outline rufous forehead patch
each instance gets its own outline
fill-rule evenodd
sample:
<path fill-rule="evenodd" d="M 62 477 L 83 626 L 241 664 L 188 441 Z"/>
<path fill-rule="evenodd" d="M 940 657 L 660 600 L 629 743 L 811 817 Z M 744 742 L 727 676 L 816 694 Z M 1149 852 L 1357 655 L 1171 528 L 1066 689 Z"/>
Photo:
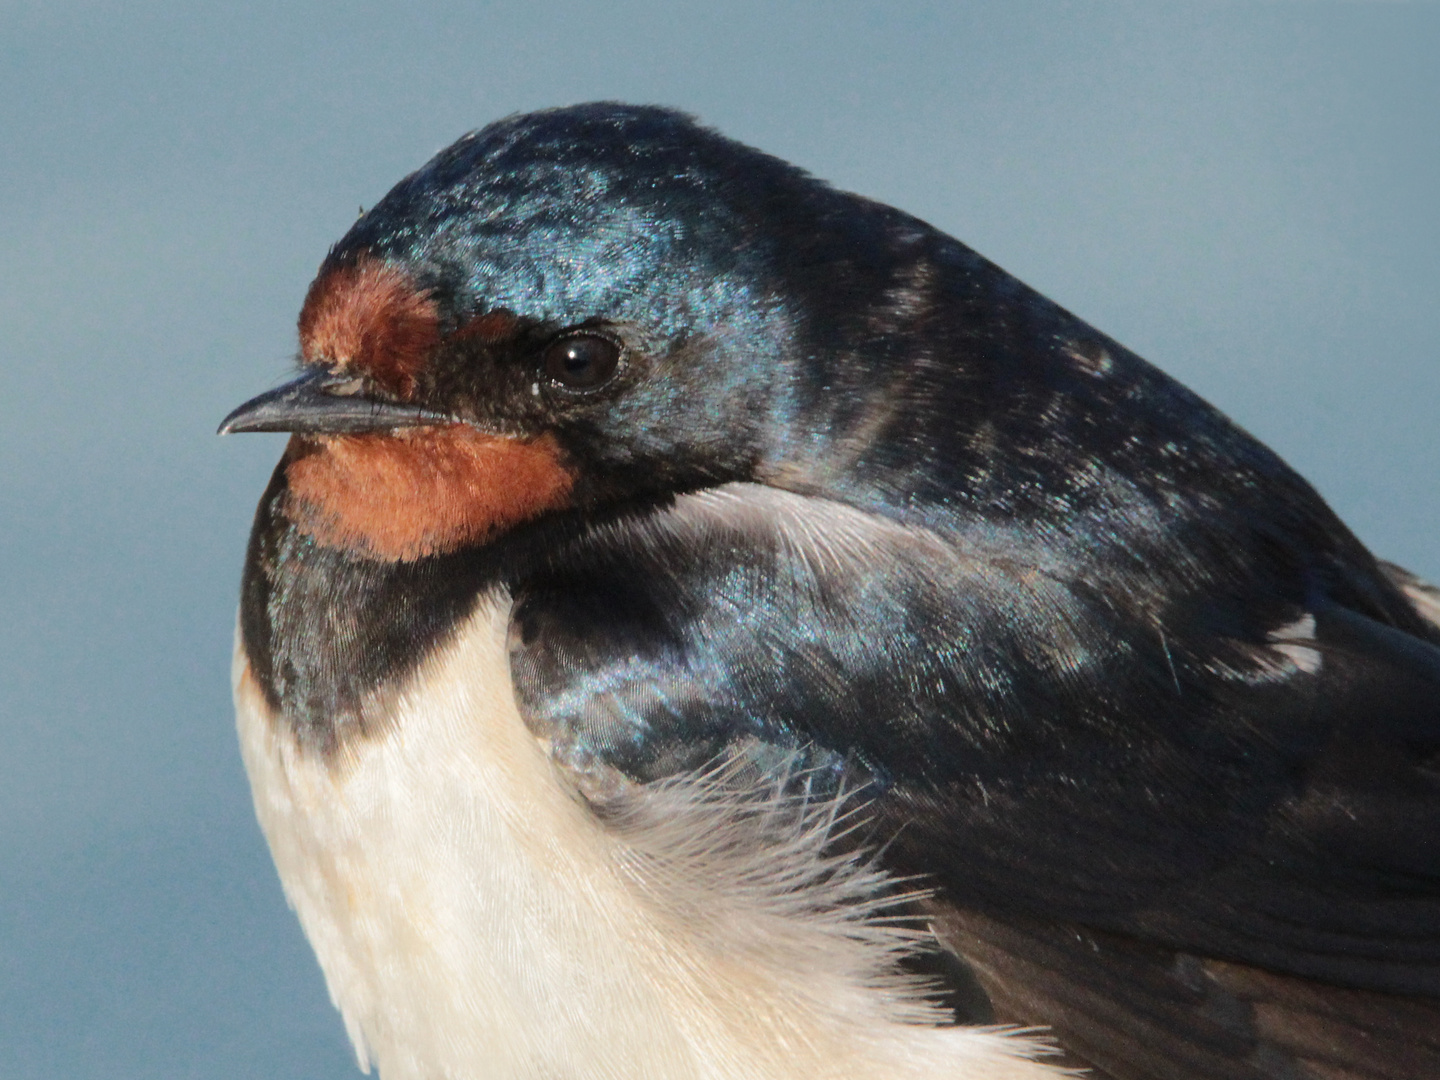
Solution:
<path fill-rule="evenodd" d="M 414 394 L 417 378 L 440 339 L 437 305 L 427 292 L 416 287 L 402 271 L 364 255 L 355 262 L 323 272 L 310 286 L 298 321 L 302 355 L 306 363 L 334 368 L 374 379 L 377 384 L 404 401 Z"/>

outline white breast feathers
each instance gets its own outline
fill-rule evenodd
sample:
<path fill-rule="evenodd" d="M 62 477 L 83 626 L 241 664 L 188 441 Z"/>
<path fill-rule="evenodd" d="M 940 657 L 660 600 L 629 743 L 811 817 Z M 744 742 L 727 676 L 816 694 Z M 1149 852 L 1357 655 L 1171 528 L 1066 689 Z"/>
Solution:
<path fill-rule="evenodd" d="M 1042 1080 L 1062 1073 L 1035 1060 L 1041 1045 L 1024 1035 L 936 1025 L 938 1014 L 893 969 L 910 931 L 884 922 L 873 902 L 879 872 L 862 860 L 826 857 L 822 849 L 837 808 L 738 794 L 715 775 L 642 788 L 602 821 L 547 756 L 517 713 L 506 652 L 508 599 L 487 602 L 394 696 L 394 721 L 383 734 L 356 740 L 334 761 L 303 750 L 270 711 L 240 651 L 234 674 L 240 739 L 259 817 L 288 896 L 318 957 L 362 1064 L 376 1063 L 384 1080 L 623 1080 L 942 1080 Z"/>

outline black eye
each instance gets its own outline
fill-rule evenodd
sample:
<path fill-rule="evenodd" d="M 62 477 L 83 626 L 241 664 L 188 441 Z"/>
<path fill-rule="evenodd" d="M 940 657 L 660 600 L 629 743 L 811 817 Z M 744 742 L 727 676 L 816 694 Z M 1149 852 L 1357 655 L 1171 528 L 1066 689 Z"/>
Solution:
<path fill-rule="evenodd" d="M 573 334 L 553 341 L 546 348 L 543 355 L 544 370 L 549 377 L 567 388 L 582 390 L 595 388 L 603 384 L 615 373 L 620 356 L 620 347 L 608 338 L 592 334 Z"/>

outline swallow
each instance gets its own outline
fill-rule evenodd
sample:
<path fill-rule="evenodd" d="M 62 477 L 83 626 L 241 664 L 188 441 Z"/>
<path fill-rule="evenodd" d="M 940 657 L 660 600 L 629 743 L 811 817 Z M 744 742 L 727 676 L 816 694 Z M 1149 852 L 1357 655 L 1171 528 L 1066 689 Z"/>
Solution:
<path fill-rule="evenodd" d="M 1180 384 L 944 233 L 663 109 L 600 103 L 511 117 L 459 139 L 365 212 L 325 258 L 299 315 L 300 377 L 235 409 L 220 430 L 292 433 L 259 507 L 244 564 L 234 676 L 240 740 L 260 825 L 361 1061 L 389 1080 L 423 1077 L 1041 1079 L 1083 1068 L 1108 1080 L 1418 1080 L 1440 1076 L 1440 592 L 1371 554 L 1286 463 Z"/>

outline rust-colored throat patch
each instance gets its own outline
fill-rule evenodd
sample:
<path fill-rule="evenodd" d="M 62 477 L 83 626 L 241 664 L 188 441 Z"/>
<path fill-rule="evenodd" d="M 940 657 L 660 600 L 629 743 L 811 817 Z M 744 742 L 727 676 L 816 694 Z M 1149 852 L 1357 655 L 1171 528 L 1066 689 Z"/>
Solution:
<path fill-rule="evenodd" d="M 301 531 L 323 545 L 383 560 L 409 561 L 482 543 L 543 513 L 567 505 L 574 477 L 563 463 L 560 448 L 551 436 L 520 440 L 485 434 L 460 424 L 381 433 L 293 437 L 286 454 L 287 514 Z"/>

